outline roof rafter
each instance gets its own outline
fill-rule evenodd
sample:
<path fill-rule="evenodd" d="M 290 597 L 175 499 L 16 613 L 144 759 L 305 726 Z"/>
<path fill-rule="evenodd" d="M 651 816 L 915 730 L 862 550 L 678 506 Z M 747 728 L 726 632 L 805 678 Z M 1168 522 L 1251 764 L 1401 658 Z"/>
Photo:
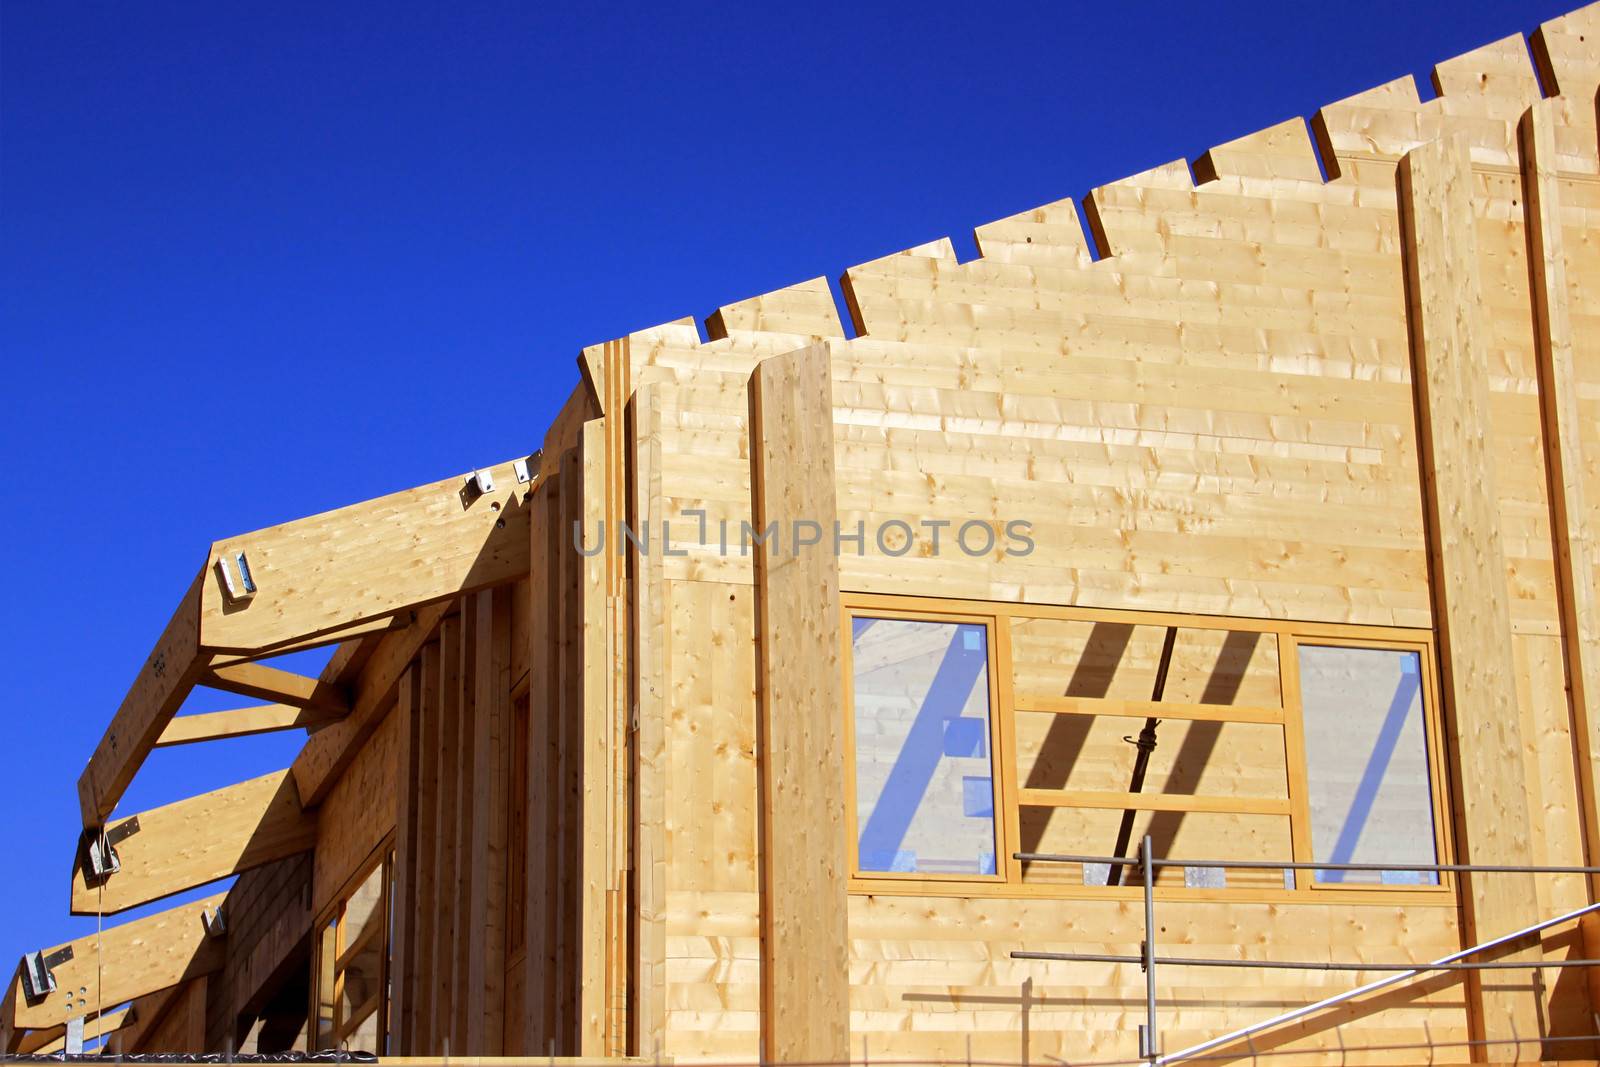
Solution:
<path fill-rule="evenodd" d="M 218 880 L 315 847 L 316 816 L 303 810 L 287 769 L 141 813 L 107 827 L 106 834 L 117 852 L 120 868 L 92 885 L 80 861 L 74 864 L 71 903 L 72 914 L 112 914 Z"/>
<path fill-rule="evenodd" d="M 207 935 L 201 914 L 220 905 L 227 894 L 220 894 L 104 930 L 100 935 L 91 934 L 44 951 L 46 957 L 61 957 L 70 948 L 70 958 L 60 959 L 52 968 L 58 990 L 29 1003 L 20 988 L 20 973 L 13 976 L 5 998 L 10 1010 L 1 1021 L 11 1032 L 13 1042 L 21 1031 L 64 1025 L 70 1018 L 85 1014 L 91 1005 L 124 1003 L 218 969 L 223 959 L 221 942 Z"/>
<path fill-rule="evenodd" d="M 155 744 L 156 748 L 173 747 L 206 741 L 250 736 L 293 729 L 314 729 L 343 717 L 316 710 L 282 704 L 269 704 L 224 711 L 176 716 L 170 720 Z"/>
<path fill-rule="evenodd" d="M 470 491 L 461 478 L 453 478 L 215 543 L 93 754 L 78 784 L 84 827 L 98 827 L 112 814 L 133 776 L 195 685 L 217 672 L 225 680 L 242 662 L 392 629 L 389 620 L 434 603 L 520 578 L 527 573 L 527 512 L 521 500 L 538 478 L 519 484 L 516 466 L 510 462 L 486 468 L 488 492 Z M 243 555 L 255 589 L 248 599 L 230 599 L 221 564 L 234 567 Z"/>
<path fill-rule="evenodd" d="M 310 677 L 256 662 L 246 662 L 223 666 L 213 666 L 203 673 L 199 684 L 249 697 L 321 712 L 333 717 L 343 716 L 349 712 L 349 699 L 338 687 Z"/>

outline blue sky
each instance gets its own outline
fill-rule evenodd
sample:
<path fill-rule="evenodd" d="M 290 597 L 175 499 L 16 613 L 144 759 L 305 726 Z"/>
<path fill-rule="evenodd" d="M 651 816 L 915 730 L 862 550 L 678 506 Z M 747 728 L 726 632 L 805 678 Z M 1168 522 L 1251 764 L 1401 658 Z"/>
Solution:
<path fill-rule="evenodd" d="M 1433 63 L 1562 13 L 1572 2 L 1100 4 L 617 6 L 493 2 L 417 4 L 74 3 L 0 0 L 0 445 L 7 693 L 0 705 L 0 832 L 8 876 L 0 880 L 0 963 L 93 929 L 66 915 L 79 772 L 212 540 L 459 473 L 530 451 L 574 383 L 580 347 L 787 285 L 945 235 L 972 256 L 972 227 L 1185 156 L 1409 72 L 1425 76 Z M 280 735 L 157 753 L 123 801 L 123 815 L 288 765 L 302 737 Z"/>

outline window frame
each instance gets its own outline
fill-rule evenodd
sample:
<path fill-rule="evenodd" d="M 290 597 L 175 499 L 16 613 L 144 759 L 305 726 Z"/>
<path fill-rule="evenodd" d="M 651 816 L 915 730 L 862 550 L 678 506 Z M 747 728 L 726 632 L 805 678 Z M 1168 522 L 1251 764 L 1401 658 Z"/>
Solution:
<path fill-rule="evenodd" d="M 1297 630 L 1280 636 L 1280 676 L 1284 691 L 1286 739 L 1297 759 L 1289 759 L 1291 803 L 1298 801 L 1292 828 L 1296 862 L 1315 862 L 1309 806 L 1309 763 L 1306 755 L 1304 710 L 1299 677 L 1299 648 L 1303 646 L 1367 649 L 1416 653 L 1420 665 L 1424 744 L 1428 767 L 1429 793 L 1433 808 L 1435 864 L 1454 863 L 1450 831 L 1453 821 L 1448 784 L 1448 753 L 1444 745 L 1432 640 L 1377 639 L 1344 635 L 1333 637 Z M 1454 872 L 1439 872 L 1437 885 L 1420 885 L 1360 883 L 1360 889 L 1352 889 L 1350 883 L 1319 882 L 1313 869 L 1295 871 L 1297 888 L 1318 894 L 1362 892 L 1417 894 L 1453 894 Z M 1288 715 L 1290 686 L 1298 715 Z"/>
<path fill-rule="evenodd" d="M 320 1008 L 323 958 L 323 932 L 335 922 L 332 974 L 332 1049 L 342 1050 L 342 1045 L 370 1017 L 374 1016 L 379 1044 L 386 1047 L 389 1040 L 388 1025 L 390 967 L 392 963 L 392 899 L 395 871 L 395 844 L 391 832 L 345 883 L 313 923 L 310 995 L 307 1032 L 309 1045 L 320 1045 Z M 343 1019 L 344 976 L 349 963 L 375 939 L 381 944 L 376 991 Z M 352 896 L 375 872 L 379 872 L 379 897 L 366 927 L 352 943 L 347 938 L 347 907 Z M 369 1050 L 380 1056 L 387 1055 L 387 1047 Z M 324 1051 L 314 1047 L 311 1052 Z"/>
<path fill-rule="evenodd" d="M 1009 794 L 1001 781 L 1002 767 L 1014 766 L 1014 760 L 1008 759 L 1009 741 L 1001 726 L 998 659 L 999 618 L 991 614 L 965 612 L 960 616 L 911 608 L 872 608 L 866 612 L 851 606 L 853 599 L 843 597 L 843 635 L 853 634 L 851 619 L 855 617 L 962 625 L 984 625 L 986 634 L 985 649 L 988 698 L 987 728 L 990 759 L 996 870 L 994 874 L 861 871 L 856 799 L 856 762 L 854 692 L 854 643 L 851 638 L 841 641 L 841 657 L 844 667 L 844 742 L 847 755 L 845 771 L 847 801 L 846 822 L 849 845 L 850 888 L 869 888 L 881 882 L 921 883 L 926 880 L 941 883 L 1000 886 L 1008 883 L 1007 867 L 1011 863 L 1009 841 L 1018 839 L 1008 833 L 1006 811 L 1001 800 Z"/>
<path fill-rule="evenodd" d="M 1164 718 L 1269 723 L 1282 727 L 1287 799 L 1281 802 L 1267 798 L 1163 795 L 1162 809 L 1196 813 L 1281 814 L 1288 819 L 1292 861 L 1313 863 L 1304 713 L 1299 684 L 1299 646 L 1313 645 L 1415 652 L 1421 665 L 1423 722 L 1437 864 L 1454 863 L 1452 767 L 1444 728 L 1434 635 L 1419 628 L 1320 623 L 1180 613 L 1017 604 L 841 591 L 844 750 L 850 892 L 857 894 L 1121 899 L 1142 897 L 1141 887 L 1023 882 L 1022 863 L 1013 857 L 1026 791 L 1018 788 L 1015 743 L 1017 713 L 1096 714 L 1090 711 L 1068 712 L 1051 698 L 1016 696 L 1010 629 L 1014 620 L 1052 620 L 1259 633 L 1276 641 L 1280 709 L 1240 707 L 1238 716 L 1229 716 L 1230 705 L 1172 705 L 1180 713 Z M 853 618 L 861 617 L 984 625 L 988 634 L 989 717 L 997 863 L 995 875 L 860 871 L 856 802 Z M 1452 872 L 1440 872 L 1437 885 L 1319 882 L 1311 869 L 1293 872 L 1293 888 L 1156 886 L 1157 898 L 1295 903 L 1357 903 L 1456 906 L 1458 881 Z M 1144 714 L 1107 698 L 1107 716 Z M 1082 795 L 1093 803 L 1062 807 L 1103 807 L 1110 797 Z M 1089 706 L 1096 698 L 1062 698 Z"/>

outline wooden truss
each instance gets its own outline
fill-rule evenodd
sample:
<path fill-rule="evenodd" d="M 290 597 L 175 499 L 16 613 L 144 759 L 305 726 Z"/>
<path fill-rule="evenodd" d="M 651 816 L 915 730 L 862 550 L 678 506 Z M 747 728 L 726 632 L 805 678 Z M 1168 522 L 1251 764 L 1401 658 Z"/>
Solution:
<path fill-rule="evenodd" d="M 19 979 L 14 979 L 0 1008 L 0 1037 L 5 1051 L 16 1051 L 26 1032 L 63 1027 L 72 1019 L 92 1013 L 218 970 L 223 958 L 221 941 L 209 934 L 205 915 L 214 914 L 226 896 L 221 894 L 104 930 L 43 951 L 56 991 L 29 999 Z"/>
<path fill-rule="evenodd" d="M 527 573 L 529 532 L 525 499 L 541 478 L 537 455 L 213 544 L 78 781 L 85 834 L 72 870 L 72 913 L 113 915 L 315 847 L 315 808 L 393 703 L 402 674 L 458 596 L 516 580 Z M 219 895 L 41 952 L 56 988 L 30 1000 L 19 968 L 0 1005 L 0 1051 L 48 1051 L 63 1046 L 66 1022 L 166 990 L 217 968 L 222 955 L 201 917 L 221 904 Z M 114 821 L 111 817 L 136 772 L 153 748 L 295 728 L 316 730 L 291 768 Z M 181 717 L 177 712 L 197 684 L 268 702 L 259 706 Z M 259 662 L 268 657 L 331 644 L 341 646 L 317 679 Z M 120 1026 L 132 1017 L 106 1015 L 107 1026 Z"/>
<path fill-rule="evenodd" d="M 468 479 L 450 479 L 212 544 L 205 566 L 190 585 L 79 780 L 80 805 L 85 828 L 97 829 L 109 818 L 143 760 L 162 738 L 194 685 L 213 686 L 332 719 L 347 715 L 355 705 L 339 687 L 253 662 L 269 656 L 382 633 L 398 618 L 423 606 L 518 578 L 527 570 L 527 526 L 521 499 L 537 475 L 521 462 L 494 466 Z"/>

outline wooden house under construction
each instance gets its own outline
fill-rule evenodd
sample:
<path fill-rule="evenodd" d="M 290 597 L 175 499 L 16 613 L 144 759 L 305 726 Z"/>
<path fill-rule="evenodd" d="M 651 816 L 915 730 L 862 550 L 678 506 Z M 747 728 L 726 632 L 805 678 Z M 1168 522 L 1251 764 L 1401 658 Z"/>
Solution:
<path fill-rule="evenodd" d="M 843 316 L 822 278 L 658 327 L 584 350 L 572 395 L 530 456 L 214 544 L 83 772 L 70 910 L 107 916 L 101 933 L 25 955 L 0 1010 L 3 1050 L 25 1054 L 96 1042 L 123 1053 L 360 1050 L 387 1056 L 635 1057 L 652 1062 L 1093 1061 L 1277 1054 L 1282 1063 L 1593 1059 L 1600 990 L 1600 825 L 1595 768 L 1600 752 L 1600 3 L 1438 65 L 1430 100 L 1406 77 L 1209 151 L 979 228 L 972 262 L 940 240 L 845 271 Z M 118 803 L 153 748 L 290 728 L 309 735 L 287 770 L 137 814 Z M 216 882 L 216 896 L 127 922 L 117 913 Z M 318 678 L 273 666 L 273 656 L 337 644 Z M 194 686 L 236 692 L 250 708 L 183 714 Z"/>

